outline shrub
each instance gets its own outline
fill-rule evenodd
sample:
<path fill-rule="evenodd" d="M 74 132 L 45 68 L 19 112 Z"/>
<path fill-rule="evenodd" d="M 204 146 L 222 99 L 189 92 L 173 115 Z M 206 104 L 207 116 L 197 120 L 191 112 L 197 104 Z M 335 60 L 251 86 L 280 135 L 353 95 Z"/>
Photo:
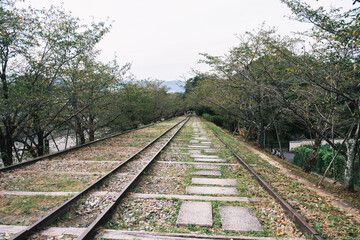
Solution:
<path fill-rule="evenodd" d="M 294 164 L 301 167 L 303 166 L 305 161 L 309 158 L 312 152 L 312 149 L 310 147 L 306 146 L 299 146 L 294 149 L 295 154 L 294 157 Z"/>
<path fill-rule="evenodd" d="M 215 124 L 219 126 L 223 126 L 223 117 L 218 115 L 214 115 L 213 117 L 212 115 L 212 119 L 211 121 Z"/>
<path fill-rule="evenodd" d="M 321 174 L 323 174 L 330 163 L 333 157 L 333 150 L 328 144 L 320 146 L 319 152 L 311 169 L 314 172 Z M 294 149 L 295 153 L 294 158 L 294 164 L 301 167 L 303 166 L 306 159 L 309 158 L 313 150 L 310 146 L 299 146 Z M 335 160 L 335 169 L 336 179 L 344 179 L 345 164 L 345 160 L 343 155 L 339 154 Z M 360 183 L 358 156 L 357 155 L 355 162 L 354 170 L 354 174 L 355 184 L 359 185 Z M 334 171 L 332 167 L 326 176 L 334 177 Z M 346 151 L 345 146 L 342 151 Z M 340 147 L 340 144 L 337 145 Z"/>
<path fill-rule="evenodd" d="M 206 119 L 208 121 L 212 122 L 217 125 L 219 126 L 223 126 L 223 117 L 219 115 L 211 115 L 207 113 L 203 113 L 205 114 L 202 114 L 202 117 Z"/>

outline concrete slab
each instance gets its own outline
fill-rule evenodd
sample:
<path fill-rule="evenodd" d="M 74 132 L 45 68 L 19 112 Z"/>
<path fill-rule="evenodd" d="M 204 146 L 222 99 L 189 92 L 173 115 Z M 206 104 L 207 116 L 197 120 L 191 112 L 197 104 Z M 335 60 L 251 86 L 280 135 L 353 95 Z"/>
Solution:
<path fill-rule="evenodd" d="M 238 197 L 234 197 L 220 196 L 222 197 L 214 196 L 206 196 L 186 195 L 182 195 L 162 194 L 153 194 L 137 193 L 133 193 L 128 196 L 134 198 L 147 199 L 154 199 L 161 198 L 170 199 L 191 200 L 212 201 L 227 201 L 252 202 L 260 202 L 260 201 L 264 202 L 267 200 L 263 198 L 256 198 Z"/>
<path fill-rule="evenodd" d="M 17 233 L 26 229 L 29 226 L 23 226 L 7 225 L 0 225 L 0 233 L 16 234 Z"/>
<path fill-rule="evenodd" d="M 211 187 L 193 186 L 190 186 L 186 187 L 186 194 L 205 194 L 228 195 L 234 195 L 238 194 L 238 192 L 236 188 L 232 187 Z"/>
<path fill-rule="evenodd" d="M 219 171 L 203 170 L 200 171 L 192 172 L 191 175 L 198 176 L 220 176 L 221 178 L 221 172 Z"/>
<path fill-rule="evenodd" d="M 180 240 L 178 239 L 189 240 L 199 239 L 216 240 L 222 239 L 231 240 L 275 240 L 279 238 L 263 237 L 232 236 L 218 235 L 200 235 L 196 234 L 174 233 L 154 232 L 134 231 L 103 229 L 101 231 L 103 239 L 112 239 L 131 240 L 135 239 L 150 240 Z M 78 236 L 87 229 L 85 228 L 60 228 L 52 227 L 48 229 L 51 230 L 52 238 L 56 236 L 55 234 L 59 234 L 58 237 L 64 237 L 61 235 L 68 234 Z M 26 229 L 29 226 L 27 226 L 0 225 L 0 233 L 15 234 Z M 280 239 L 286 240 L 284 238 L 280 238 Z M 40 233 L 46 232 L 46 230 Z M 292 240 L 297 240 L 296 238 Z"/>
<path fill-rule="evenodd" d="M 194 137 L 195 140 L 208 140 L 208 138 L 206 137 Z"/>
<path fill-rule="evenodd" d="M 190 157 L 195 158 L 219 158 L 219 157 L 215 155 L 211 155 L 197 154 L 193 154 L 191 155 L 190 156 Z"/>
<path fill-rule="evenodd" d="M 200 158 L 195 158 L 194 161 L 199 162 L 226 162 L 226 160 L 224 159 L 214 159 Z"/>
<path fill-rule="evenodd" d="M 201 150 L 190 150 L 187 152 L 191 153 L 200 154 L 201 152 Z"/>
<path fill-rule="evenodd" d="M 212 220 L 212 206 L 210 202 L 183 202 L 180 209 L 178 217 L 176 223 L 178 225 L 184 225 L 193 224 L 199 226 L 206 226 L 211 227 L 213 223 Z"/>
<path fill-rule="evenodd" d="M 220 208 L 220 212 L 223 230 L 240 232 L 251 231 L 263 231 L 263 230 L 260 223 L 253 212 L 247 207 L 237 207 L 225 206 L 221 206 Z"/>
<path fill-rule="evenodd" d="M 211 165 L 206 165 L 202 164 L 200 165 L 195 165 L 194 167 L 197 169 L 216 170 L 221 170 L 221 166 Z"/>
<path fill-rule="evenodd" d="M 157 161 L 157 163 L 162 164 L 176 164 L 193 165 L 197 165 L 202 164 L 207 165 L 211 163 L 207 162 L 191 162 L 175 161 Z M 219 162 L 220 163 L 215 162 L 213 163 L 212 161 L 211 165 L 226 166 L 241 166 L 238 164 L 225 163 Z"/>
<path fill-rule="evenodd" d="M 200 144 L 210 144 L 208 145 L 212 144 L 212 142 L 206 141 L 201 141 Z"/>
<path fill-rule="evenodd" d="M 204 152 L 207 153 L 216 153 L 221 151 L 218 149 L 204 149 Z"/>
<path fill-rule="evenodd" d="M 210 146 L 202 145 L 188 145 L 188 148 L 207 148 Z"/>
<path fill-rule="evenodd" d="M 102 239 L 121 240 L 168 240 L 194 240 L 198 239 L 209 240 L 217 240 L 221 239 L 228 240 L 279 240 L 279 238 L 265 237 L 259 237 L 237 236 L 213 235 L 185 234 L 187 233 L 172 233 L 156 232 L 134 231 L 115 230 L 109 229 L 103 229 L 101 234 Z M 285 240 L 284 238 L 280 238 L 281 240 Z M 295 238 L 291 240 L 296 240 Z"/>
<path fill-rule="evenodd" d="M 237 186 L 238 184 L 237 180 L 235 179 L 223 179 L 205 178 L 192 178 L 192 184 L 196 184 L 213 185 L 220 185 L 225 186 L 223 185 Z"/>
<path fill-rule="evenodd" d="M 84 228 L 50 228 L 41 232 L 42 235 L 49 236 L 54 236 L 52 237 L 58 236 L 65 235 L 65 234 L 78 236 L 82 234 L 84 230 Z"/>
<path fill-rule="evenodd" d="M 201 142 L 198 140 L 190 140 L 191 145 L 192 144 Z"/>

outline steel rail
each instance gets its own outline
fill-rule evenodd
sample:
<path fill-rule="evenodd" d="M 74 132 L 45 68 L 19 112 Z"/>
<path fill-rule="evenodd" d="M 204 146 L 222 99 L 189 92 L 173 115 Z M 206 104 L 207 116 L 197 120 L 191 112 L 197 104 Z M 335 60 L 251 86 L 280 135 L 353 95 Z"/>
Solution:
<path fill-rule="evenodd" d="M 155 123 L 153 123 L 134 129 L 130 129 L 120 133 L 116 133 L 112 135 L 99 139 L 76 146 L 72 147 L 59 151 L 49 154 L 45 155 L 26 161 L 9 166 L 1 168 L 0 169 L 0 173 L 20 168 L 25 166 L 30 165 L 42 160 L 48 159 L 68 153 L 88 146 L 96 143 L 116 137 L 123 135 L 130 132 L 134 132 L 138 130 L 142 129 L 155 125 Z M 173 119 L 171 118 L 170 118 L 166 120 Z"/>
<path fill-rule="evenodd" d="M 137 184 L 140 177 L 148 168 L 154 160 L 156 158 L 157 158 L 160 153 L 172 140 L 176 135 L 188 121 L 190 118 L 189 116 L 184 123 L 182 125 L 169 139 L 156 153 L 149 161 L 137 174 L 124 188 L 116 197 L 114 201 L 97 217 L 77 239 L 78 240 L 88 239 L 92 239 L 96 233 L 98 228 L 108 220 L 112 215 L 116 209 L 116 208 L 121 201 L 130 190 L 131 189 Z"/>
<path fill-rule="evenodd" d="M 75 203 L 84 195 L 94 188 L 99 185 L 107 178 L 118 170 L 124 165 L 132 160 L 136 157 L 142 152 L 149 147 L 167 133 L 173 129 L 181 123 L 188 120 L 190 118 L 185 118 L 174 125 L 168 129 L 137 152 L 126 160 L 100 178 L 73 197 L 67 201 L 39 220 L 32 225 L 10 238 L 11 240 L 26 239 L 32 234 L 41 229 L 47 226 L 57 219 L 63 215 L 69 210 L 71 205 Z"/>
<path fill-rule="evenodd" d="M 253 170 L 240 156 L 238 156 L 236 152 L 227 144 L 225 142 L 212 128 L 210 128 L 208 124 L 206 124 L 207 126 L 221 142 L 225 145 L 227 149 L 229 149 L 238 161 L 240 163 L 256 178 L 259 182 L 275 199 L 283 208 L 288 216 L 294 223 L 298 225 L 303 232 L 308 235 L 313 239 L 318 240 L 323 240 L 323 238 L 309 225 L 303 217 L 294 210 L 292 206 L 283 199 L 272 187 Z"/>

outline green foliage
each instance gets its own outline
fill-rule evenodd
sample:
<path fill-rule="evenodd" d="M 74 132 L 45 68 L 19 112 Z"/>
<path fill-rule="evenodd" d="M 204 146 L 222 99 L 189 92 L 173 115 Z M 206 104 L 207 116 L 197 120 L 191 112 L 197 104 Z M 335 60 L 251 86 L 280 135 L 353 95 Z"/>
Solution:
<path fill-rule="evenodd" d="M 331 147 L 327 144 L 321 146 L 317 156 L 313 165 L 311 171 L 321 174 L 323 174 L 329 165 L 333 158 L 334 154 L 336 154 Z M 344 176 L 346 165 L 345 159 L 343 155 L 339 154 L 336 158 L 334 162 L 335 162 L 335 172 L 332 165 L 330 169 L 327 176 L 332 177 L 336 176 L 336 179 L 344 180 L 345 174 Z M 295 154 L 294 157 L 294 164 L 301 167 L 304 165 L 305 160 L 309 158 L 313 150 L 312 150 L 311 146 L 299 146 L 294 149 Z M 360 184 L 359 168 L 358 161 L 358 157 L 356 157 L 355 166 L 355 181 L 359 186 Z M 345 146 L 341 150 L 346 151 Z M 340 143 L 336 145 L 340 148 Z"/>
<path fill-rule="evenodd" d="M 347 136 L 358 144 L 351 145 L 348 140 L 349 149 L 340 153 L 344 160 L 342 164 L 346 169 L 339 166 L 339 171 L 345 170 L 345 189 L 353 191 L 353 178 L 356 165 L 355 158 L 360 137 L 360 107 L 359 96 L 360 84 L 359 80 L 360 74 L 359 68 L 360 64 L 360 8 L 356 7 L 347 11 L 340 9 L 332 9 L 328 11 L 322 7 L 314 9 L 304 1 L 298 0 L 281 0 L 288 6 L 299 21 L 313 23 L 313 28 L 309 31 L 295 37 L 279 36 L 273 28 L 260 27 L 257 31 L 247 32 L 239 36 L 239 44 L 222 56 L 214 56 L 204 53 L 202 62 L 210 67 L 211 71 L 197 75 L 202 79 L 190 79 L 188 83 L 189 91 L 189 99 L 199 107 L 205 106 L 217 114 L 223 116 L 223 124 L 230 129 L 236 124 L 235 130 L 240 129 L 240 133 L 249 138 L 256 139 L 259 147 L 265 147 L 265 135 L 273 134 L 273 139 L 281 140 L 285 134 L 296 139 L 307 137 L 320 139 L 327 139 L 334 134 L 342 137 Z M 324 160 L 313 166 L 321 172 L 330 156 L 322 151 L 320 153 Z M 299 156 L 298 160 L 299 164 L 303 164 L 303 159 Z M 305 48 L 305 42 L 309 42 L 310 46 Z M 307 151 L 303 157 L 309 158 Z M 331 146 L 337 150 L 338 146 Z M 277 128 L 275 133 L 274 122 Z M 313 41 L 308 41 L 309 36 Z"/>
<path fill-rule="evenodd" d="M 222 126 L 223 124 L 223 117 L 219 115 L 211 115 L 207 113 L 203 113 L 205 114 L 202 114 L 202 118 L 203 117 L 207 120 L 214 123 L 219 126 Z"/>
<path fill-rule="evenodd" d="M 115 60 L 108 63 L 104 63 L 97 60 L 99 53 L 94 47 L 110 29 L 110 25 L 106 22 L 93 23 L 89 25 L 83 25 L 80 20 L 65 12 L 62 7 L 53 6 L 48 9 L 39 10 L 31 8 L 23 9 L 17 8 L 17 0 L 5 0 L 0 2 L 0 140 L 0 156 L 3 164 L 7 166 L 13 164 L 14 142 L 23 143 L 26 154 L 22 155 L 16 154 L 17 161 L 23 161 L 22 156 L 29 156 L 28 152 L 34 157 L 45 154 L 46 143 L 55 132 L 61 134 L 61 130 L 68 129 L 76 138 L 78 144 L 94 140 L 96 134 L 119 130 L 127 129 L 184 113 L 185 108 L 182 95 L 169 94 L 159 81 L 142 80 L 138 81 L 129 74 L 130 63 L 120 67 Z"/>
<path fill-rule="evenodd" d="M 308 146 L 299 146 L 294 149 L 295 154 L 294 157 L 294 164 L 295 164 L 302 167 L 303 166 L 305 161 L 309 158 L 312 152 L 312 149 Z"/>

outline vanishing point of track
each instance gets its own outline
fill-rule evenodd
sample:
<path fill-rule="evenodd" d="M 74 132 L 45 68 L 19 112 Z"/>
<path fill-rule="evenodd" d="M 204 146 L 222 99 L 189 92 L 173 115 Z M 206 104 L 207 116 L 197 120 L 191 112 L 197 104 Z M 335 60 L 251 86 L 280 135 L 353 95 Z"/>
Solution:
<path fill-rule="evenodd" d="M 232 197 L 239 200 L 225 200 L 228 201 L 242 201 L 249 202 L 257 209 L 261 209 L 265 214 L 278 211 L 279 210 L 266 210 L 264 206 L 269 206 L 269 202 L 273 201 L 263 193 L 265 188 L 267 193 L 273 197 L 284 210 L 283 211 L 289 216 L 287 221 L 296 223 L 301 231 L 313 239 L 322 239 L 316 231 L 298 214 L 292 209 L 291 205 L 287 203 L 257 174 L 252 169 L 252 167 L 245 163 L 220 137 L 217 133 L 213 131 L 215 138 L 218 138 L 219 143 L 212 144 L 206 140 L 190 140 L 194 143 L 186 147 L 186 143 L 181 146 L 176 143 L 169 143 L 186 123 L 190 119 L 184 119 L 166 131 L 160 136 L 145 146 L 145 150 L 140 150 L 131 157 L 109 172 L 110 178 L 103 176 L 94 183 L 97 192 L 107 192 L 112 194 L 104 196 L 109 198 L 106 203 L 106 209 L 99 209 L 96 219 L 90 219 L 86 222 L 85 227 L 79 235 L 78 233 L 78 239 L 93 239 L 99 229 L 110 223 L 112 224 L 119 220 L 114 215 L 119 214 L 118 208 L 126 209 L 126 206 L 117 206 L 123 204 L 124 197 L 128 198 L 130 189 L 133 189 L 138 184 L 140 176 L 148 169 L 152 161 L 159 156 L 160 153 L 168 144 L 167 151 L 175 150 L 173 156 L 167 159 L 166 154 L 160 156 L 162 160 L 157 162 L 167 163 L 169 165 L 198 166 L 209 167 L 211 161 L 214 166 L 221 167 L 221 171 L 224 171 L 225 167 L 231 169 L 231 171 L 238 171 L 237 176 L 249 175 L 246 181 L 242 183 L 238 180 L 240 184 L 246 185 L 247 188 L 251 188 L 253 193 L 247 195 L 254 197 L 247 199 L 239 197 Z M 69 211 L 76 211 L 76 205 L 75 203 L 87 198 L 95 191 L 89 186 L 81 192 L 31 226 L 15 235 L 12 239 L 23 239 L 31 237 L 33 239 L 42 239 L 39 232 L 56 220 L 58 221 L 56 226 L 65 227 L 71 227 L 72 223 L 60 216 Z M 143 232 L 123 231 L 126 236 L 142 237 L 146 236 L 152 239 L 181 239 L 185 238 L 190 239 L 206 238 L 206 235 L 200 235 L 176 233 L 171 234 L 163 233 L 152 233 L 157 235 Z M 189 196 L 190 192 L 185 195 L 174 195 L 173 193 L 169 195 L 159 194 L 152 194 L 158 196 L 155 198 L 164 197 L 170 199 L 177 198 L 187 200 L 196 199 L 195 201 L 218 201 L 223 198 L 221 192 L 219 195 L 205 196 L 210 193 L 199 194 L 203 196 Z M 209 159 L 213 155 L 205 155 L 202 148 L 209 143 L 218 148 L 224 148 L 223 152 L 227 151 L 230 153 L 223 155 L 219 155 L 223 158 L 233 159 L 228 163 L 214 163 L 214 160 L 224 160 L 222 159 Z M 170 158 L 179 158 L 192 152 L 194 156 L 190 156 L 190 158 L 195 158 L 193 162 L 188 161 L 189 157 L 184 158 L 188 160 L 178 160 L 181 162 L 173 162 Z M 117 182 L 116 178 L 120 176 L 124 173 L 131 174 L 131 180 L 127 181 Z M 183 151 L 189 151 L 183 148 L 200 147 L 200 150 L 192 150 L 185 154 Z M 208 238 L 215 239 L 223 239 L 228 237 L 214 235 Z M 257 185 L 259 185 L 262 190 L 253 189 L 255 185 L 254 181 L 258 181 Z M 233 176 L 229 171 L 225 171 L 224 175 Z M 243 170 L 239 169 L 239 163 L 243 165 Z M 244 238 L 234 236 L 234 239 L 246 239 Z M 152 170 L 156 171 L 157 166 L 154 166 Z M 241 203 L 236 203 L 237 206 L 242 206 Z M 197 122 L 192 120 L 193 124 L 198 124 Z M 129 212 L 120 213 L 120 214 L 125 215 Z M 137 165 L 136 171 L 132 168 Z M 202 182 L 200 187 L 207 183 Z M 201 139 L 200 136 L 194 139 Z M 211 168 L 200 168 L 203 169 L 213 169 Z M 207 149 L 211 151 L 217 149 Z M 171 174 L 166 176 L 171 178 Z M 252 178 L 257 179 L 252 182 Z M 225 207 L 229 204 L 225 202 Z M 197 184 L 192 182 L 190 185 Z M 201 133 L 192 133 L 196 135 Z M 118 185 L 118 187 L 109 187 Z M 126 218 L 126 216 L 122 216 L 121 218 Z M 77 221 L 77 218 L 71 221 Z M 210 157 L 206 158 L 200 159 L 203 157 Z M 194 175 L 194 171 L 190 174 Z M 200 226 L 196 226 L 195 230 Z M 202 147 L 201 143 L 205 144 Z M 184 184 L 189 186 L 189 183 Z M 235 164 L 236 161 L 240 162 Z M 213 137 L 212 141 L 215 141 Z M 240 196 L 245 193 L 241 193 Z"/>

